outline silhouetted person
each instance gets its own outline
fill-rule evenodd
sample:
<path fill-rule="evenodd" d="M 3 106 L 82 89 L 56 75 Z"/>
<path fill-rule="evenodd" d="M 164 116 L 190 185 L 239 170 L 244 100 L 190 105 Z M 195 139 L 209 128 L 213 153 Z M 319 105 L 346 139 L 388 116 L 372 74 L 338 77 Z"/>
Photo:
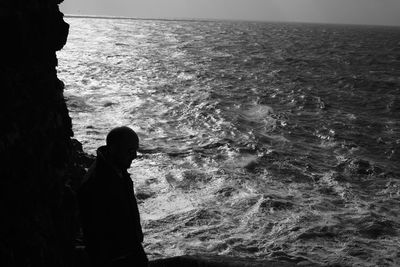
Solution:
<path fill-rule="evenodd" d="M 97 159 L 88 171 L 87 178 L 78 192 L 78 196 L 82 226 L 87 251 L 94 267 L 125 266 L 148 266 L 147 257 L 142 246 L 143 236 L 138 208 L 134 192 L 133 183 L 127 171 L 133 161 L 137 156 L 137 150 L 139 146 L 139 139 L 135 132 L 127 127 L 119 127 L 110 131 L 106 139 L 106 146 L 100 147 L 97 151 Z"/>

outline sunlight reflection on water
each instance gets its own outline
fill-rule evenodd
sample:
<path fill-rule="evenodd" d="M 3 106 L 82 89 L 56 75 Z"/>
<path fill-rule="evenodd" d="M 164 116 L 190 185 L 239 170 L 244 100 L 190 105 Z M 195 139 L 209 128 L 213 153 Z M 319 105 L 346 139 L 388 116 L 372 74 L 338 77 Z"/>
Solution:
<path fill-rule="evenodd" d="M 399 52 L 400 30 L 393 28 L 360 28 L 343 26 L 230 22 L 191 22 L 87 19 L 68 18 L 71 30 L 67 46 L 59 53 L 58 75 L 66 84 L 65 95 L 73 122 L 75 134 L 89 153 L 95 153 L 96 148 L 103 144 L 108 130 L 119 125 L 130 125 L 140 136 L 140 157 L 130 168 L 143 220 L 146 250 L 151 258 L 195 253 L 276 259 L 288 259 L 295 262 L 307 260 L 323 264 L 400 266 L 399 248 L 400 167 L 400 119 L 397 112 L 400 96 L 399 59 L 392 55 Z"/>

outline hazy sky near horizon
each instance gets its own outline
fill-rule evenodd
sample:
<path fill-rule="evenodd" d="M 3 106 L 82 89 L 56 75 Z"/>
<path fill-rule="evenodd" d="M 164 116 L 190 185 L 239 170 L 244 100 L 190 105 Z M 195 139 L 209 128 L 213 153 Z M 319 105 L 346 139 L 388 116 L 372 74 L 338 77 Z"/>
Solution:
<path fill-rule="evenodd" d="M 89 15 L 119 16 L 141 18 L 185 18 L 189 19 L 193 18 L 216 19 L 249 20 L 284 21 L 316 22 L 329 23 L 358 24 L 391 25 L 395 25 L 400 26 L 400 0 L 65 0 L 61 5 L 61 10 L 66 14 Z"/>

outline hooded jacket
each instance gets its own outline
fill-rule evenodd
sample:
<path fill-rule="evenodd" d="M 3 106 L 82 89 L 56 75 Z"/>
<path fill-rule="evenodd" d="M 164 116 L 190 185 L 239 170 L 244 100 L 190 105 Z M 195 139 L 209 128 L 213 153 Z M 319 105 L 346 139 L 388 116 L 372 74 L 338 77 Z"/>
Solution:
<path fill-rule="evenodd" d="M 116 258 L 129 254 L 138 257 L 142 257 L 144 261 L 148 261 L 142 247 L 143 237 L 139 212 L 136 199 L 134 193 L 133 183 L 127 171 L 118 169 L 112 162 L 107 154 L 106 147 L 100 147 L 97 151 L 97 158 L 89 170 L 86 179 L 78 191 L 78 198 L 80 210 L 80 215 L 85 243 L 89 256 L 97 261 L 110 261 Z"/>

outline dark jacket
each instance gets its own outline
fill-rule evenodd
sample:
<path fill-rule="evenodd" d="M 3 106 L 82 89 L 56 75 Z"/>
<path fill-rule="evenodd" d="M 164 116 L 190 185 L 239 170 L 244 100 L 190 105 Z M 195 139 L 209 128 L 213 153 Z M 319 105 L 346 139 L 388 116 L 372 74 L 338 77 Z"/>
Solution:
<path fill-rule="evenodd" d="M 82 185 L 78 192 L 78 197 L 82 227 L 88 253 L 92 260 L 100 262 L 108 262 L 121 257 L 128 255 L 136 257 L 138 261 L 148 261 L 142 247 L 143 236 L 138 208 L 134 192 L 133 183 L 127 171 L 117 169 L 107 157 L 106 148 L 101 146 L 97 152 L 97 159 L 88 172 L 87 178 Z"/>

